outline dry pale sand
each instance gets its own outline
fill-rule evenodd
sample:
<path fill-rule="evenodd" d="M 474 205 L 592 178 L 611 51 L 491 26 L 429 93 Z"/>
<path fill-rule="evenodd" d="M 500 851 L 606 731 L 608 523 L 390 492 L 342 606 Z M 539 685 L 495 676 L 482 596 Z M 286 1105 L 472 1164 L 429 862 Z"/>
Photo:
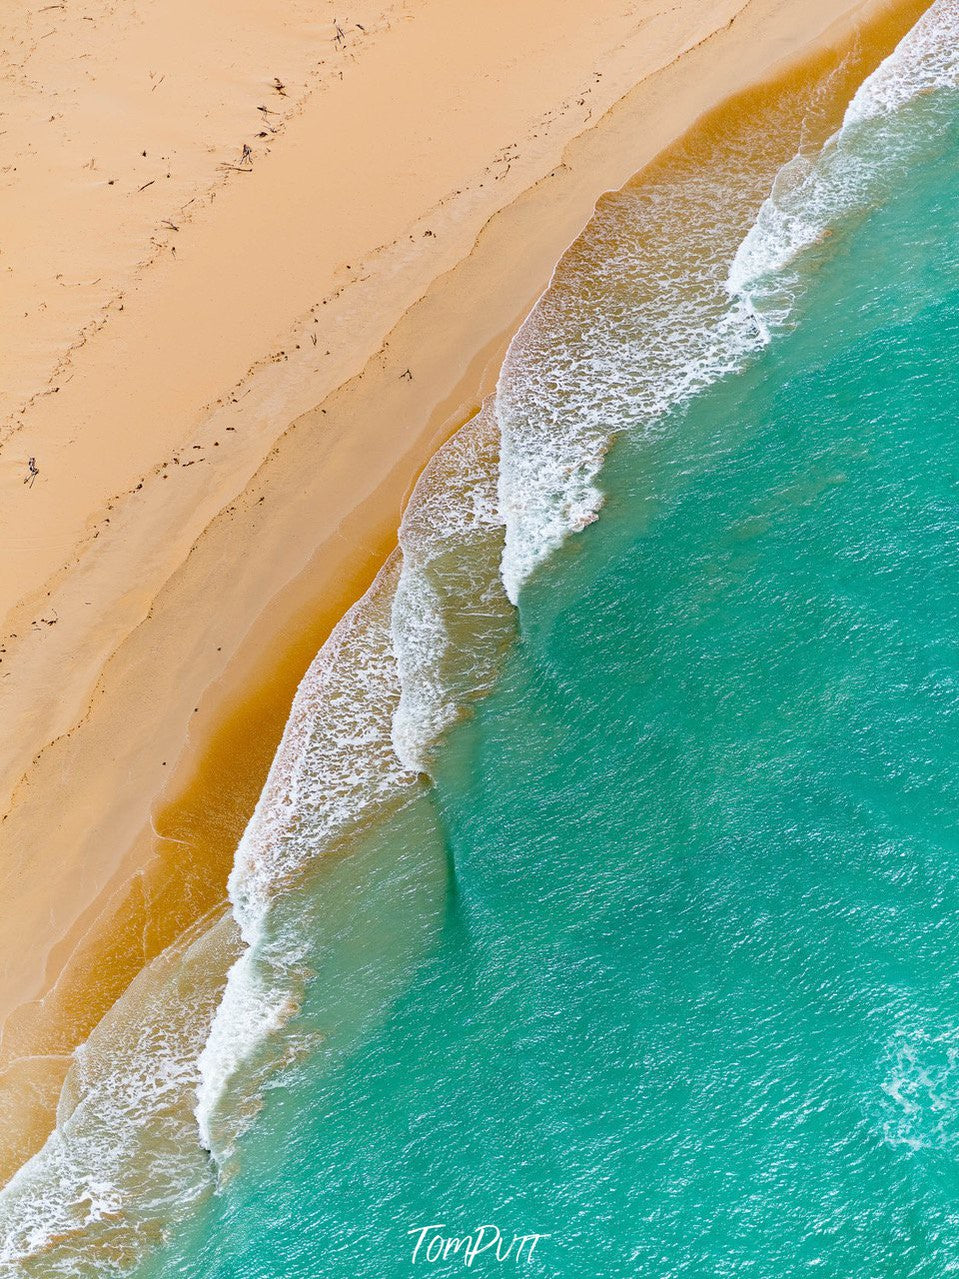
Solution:
<path fill-rule="evenodd" d="M 618 186 L 712 105 L 815 45 L 845 41 L 855 23 L 886 10 L 875 0 L 398 0 L 281 0 L 84 0 L 5 12 L 0 77 L 0 188 L 3 194 L 0 563 L 0 1021 L 0 1172 L 13 1166 L 48 1128 L 66 1057 L 142 963 L 221 896 L 235 841 L 256 797 L 299 675 L 336 618 L 368 582 L 393 540 L 404 500 L 427 457 L 492 387 L 506 343 L 604 189 Z M 901 25 L 923 5 L 896 5 Z"/>

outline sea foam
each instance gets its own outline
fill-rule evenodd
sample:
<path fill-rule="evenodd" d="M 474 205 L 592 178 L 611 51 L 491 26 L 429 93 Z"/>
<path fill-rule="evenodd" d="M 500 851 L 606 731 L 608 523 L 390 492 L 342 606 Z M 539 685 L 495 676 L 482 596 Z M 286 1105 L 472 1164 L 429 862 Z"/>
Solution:
<path fill-rule="evenodd" d="M 435 455 L 412 494 L 400 531 L 400 544 L 365 596 L 338 624 L 302 681 L 261 798 L 239 845 L 229 883 L 230 898 L 245 949 L 233 967 L 199 1062 L 196 1113 L 201 1142 L 224 1165 L 256 1109 L 256 1095 L 275 1063 L 265 1046 L 299 1008 L 307 975 L 309 941 L 279 923 L 276 908 L 306 869 L 319 863 L 343 839 L 418 795 L 429 768 L 429 748 L 469 702 L 489 687 L 513 623 L 497 572 L 503 532 L 495 503 L 498 437 L 488 408 L 471 420 Z"/>
<path fill-rule="evenodd" d="M 882 1130 L 885 1141 L 892 1147 L 905 1147 L 910 1150 L 954 1150 L 959 1143 L 959 1033 L 954 1027 L 936 1034 L 919 1027 L 898 1030 L 889 1043 L 886 1054 L 886 1077 L 882 1085 L 884 1098 Z"/>
<path fill-rule="evenodd" d="M 497 500 L 499 436 L 492 404 L 488 404 L 436 454 L 416 485 L 399 531 L 402 567 L 393 606 L 392 639 L 400 681 L 400 697 L 392 721 L 392 740 L 397 755 L 411 771 L 429 772 L 430 750 L 471 701 L 490 688 L 513 627 L 513 614 L 497 572 L 503 548 L 504 527 Z"/>
<path fill-rule="evenodd" d="M 308 938 L 298 947 L 287 932 L 271 936 L 270 913 L 277 900 L 294 885 L 300 872 L 365 820 L 405 800 L 415 788 L 416 774 L 403 766 L 392 747 L 391 722 L 401 692 L 391 637 L 391 607 L 400 570 L 400 555 L 393 554 L 363 598 L 341 619 L 302 680 L 260 800 L 239 845 L 227 888 L 245 949 L 228 974 L 227 985 L 199 1060 L 196 1117 L 202 1144 L 222 1162 L 250 1117 L 249 1093 L 246 1106 L 224 1105 L 230 1084 L 268 1037 L 285 1025 L 298 1006 Z"/>
<path fill-rule="evenodd" d="M 496 405 L 502 440 L 498 498 L 506 531 L 501 573 L 508 596 L 515 603 L 527 578 L 565 539 L 595 520 L 603 501 L 597 478 L 612 438 L 623 431 L 649 431 L 672 409 L 712 382 L 737 368 L 762 342 L 745 304 L 731 303 L 725 285 L 730 259 L 768 187 L 770 169 L 759 170 L 742 155 L 728 155 L 718 167 L 698 151 L 679 160 L 667 172 L 603 199 L 586 231 L 565 257 L 550 286 L 511 343 L 498 383 Z"/>
<path fill-rule="evenodd" d="M 500 505 L 506 529 L 502 573 L 509 598 L 516 603 L 525 580 L 572 534 L 595 520 L 603 499 L 597 480 L 610 441 L 622 431 L 647 432 L 704 387 L 739 368 L 770 339 L 772 328 L 788 320 L 804 280 L 803 252 L 826 240 L 849 213 L 865 209 L 882 194 L 883 184 L 903 180 L 921 148 L 934 143 L 927 130 L 905 130 L 896 117 L 903 108 L 939 90 L 954 90 L 959 76 L 959 0 L 937 0 L 895 50 L 863 83 L 848 106 L 841 129 L 819 150 L 766 164 L 758 137 L 733 139 L 717 164 L 700 152 L 681 158 L 666 171 L 605 199 L 511 344 L 498 382 L 497 411 L 502 435 Z"/>
<path fill-rule="evenodd" d="M 56 1128 L 40 1151 L 23 1166 L 0 1193 L 0 1274 L 23 1279 L 102 1279 L 103 1275 L 125 1273 L 135 1265 L 145 1248 L 165 1236 L 213 1186 L 209 1163 L 197 1144 L 192 1105 L 198 1078 L 198 1057 L 208 1033 L 228 967 L 238 950 L 234 922 L 220 911 L 220 919 L 207 917 L 147 967 L 74 1055 L 58 1107 Z"/>
<path fill-rule="evenodd" d="M 726 284 L 731 297 L 747 303 L 764 332 L 787 322 L 804 281 L 804 254 L 827 243 L 845 220 L 868 212 L 902 181 L 923 152 L 936 146 L 937 135 L 950 123 L 955 106 L 950 99 L 959 87 L 959 0 L 936 0 L 890 55 L 862 84 L 847 107 L 841 127 L 815 156 L 797 155 L 780 171 L 754 223 L 733 259 Z M 905 126 L 902 111 L 915 106 L 923 111 L 912 127 Z M 933 102 L 937 92 L 946 96 Z"/>

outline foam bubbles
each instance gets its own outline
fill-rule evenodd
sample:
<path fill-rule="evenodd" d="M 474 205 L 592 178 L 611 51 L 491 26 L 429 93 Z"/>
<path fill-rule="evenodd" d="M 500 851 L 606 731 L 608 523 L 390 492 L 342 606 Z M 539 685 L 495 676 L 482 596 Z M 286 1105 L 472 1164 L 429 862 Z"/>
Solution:
<path fill-rule="evenodd" d="M 729 264 L 768 187 L 774 166 L 751 155 L 748 138 L 740 146 L 680 157 L 669 170 L 603 199 L 586 231 L 566 255 L 552 283 L 511 344 L 497 388 L 497 410 L 502 438 L 499 501 L 506 528 L 502 575 L 508 597 L 515 603 L 525 580 L 567 537 L 595 520 L 603 500 L 597 480 L 609 444 L 620 431 L 652 431 L 666 414 L 715 380 L 738 368 L 765 340 L 744 302 L 730 299 L 725 287 Z"/>
<path fill-rule="evenodd" d="M 402 568 L 392 612 L 392 641 L 397 660 L 401 691 L 392 726 L 392 741 L 398 757 L 412 770 L 428 773 L 431 748 L 474 698 L 491 688 L 500 658 L 513 632 L 513 616 L 497 571 L 503 548 L 504 529 L 497 502 L 499 439 L 493 408 L 488 404 L 437 453 L 416 486 L 400 529 Z"/>
<path fill-rule="evenodd" d="M 828 241 L 845 219 L 865 213 L 907 177 L 909 168 L 924 151 L 936 145 L 936 137 L 953 117 L 952 95 L 959 87 L 959 0 L 936 0 L 893 52 L 863 83 L 848 106 L 840 129 L 815 156 L 798 155 L 782 168 L 750 231 L 741 244 L 729 270 L 727 286 L 731 295 L 747 302 L 767 332 L 787 321 L 803 284 L 803 255 Z M 911 128 L 901 114 L 912 107 L 923 109 Z M 928 99 L 939 92 L 949 94 L 942 104 Z"/>
<path fill-rule="evenodd" d="M 395 552 L 366 594 L 341 620 L 309 669 L 298 690 L 284 734 L 255 811 L 239 845 L 228 889 L 245 950 L 229 972 L 226 987 L 199 1059 L 196 1117 L 202 1144 L 222 1163 L 255 1111 L 258 1080 L 245 1081 L 242 1100 L 229 1094 L 239 1072 L 251 1063 L 264 1041 L 285 1025 L 297 1010 L 305 976 L 303 965 L 307 938 L 298 946 L 288 932 L 271 935 L 271 911 L 307 867 L 360 825 L 412 796 L 417 778 L 396 756 L 391 739 L 392 718 L 401 692 L 391 637 L 392 603 L 400 570 L 400 556 Z"/>
<path fill-rule="evenodd" d="M 953 1029 L 933 1034 L 921 1027 L 910 1031 L 902 1030 L 894 1036 L 887 1049 L 887 1074 L 881 1087 L 886 1101 L 882 1135 L 889 1145 L 914 1151 L 952 1149 L 959 1145 L 959 1030 Z"/>
<path fill-rule="evenodd" d="M 284 1055 L 269 1044 L 299 1011 L 308 977 L 309 940 L 282 918 L 282 904 L 301 879 L 342 841 L 410 801 L 422 790 L 431 747 L 469 702 L 489 688 L 513 626 L 497 571 L 503 534 L 495 502 L 498 436 L 487 409 L 464 426 L 433 459 L 416 486 L 400 529 L 400 545 L 363 599 L 340 621 L 303 679 L 259 803 L 239 845 L 228 887 L 245 949 L 232 968 L 199 1062 L 196 1115 L 201 1142 L 224 1167 L 256 1111 L 261 1088 Z"/>
<path fill-rule="evenodd" d="M 237 952 L 233 921 L 222 915 L 204 920 L 145 969 L 76 1053 L 63 1089 L 55 1129 L 41 1150 L 19 1170 L 0 1194 L 0 1273 L 22 1279 L 97 1279 L 131 1270 L 147 1247 L 162 1239 L 213 1186 L 209 1163 L 197 1142 L 191 1106 L 198 1077 L 198 1056 L 208 1033 L 229 964 Z"/>

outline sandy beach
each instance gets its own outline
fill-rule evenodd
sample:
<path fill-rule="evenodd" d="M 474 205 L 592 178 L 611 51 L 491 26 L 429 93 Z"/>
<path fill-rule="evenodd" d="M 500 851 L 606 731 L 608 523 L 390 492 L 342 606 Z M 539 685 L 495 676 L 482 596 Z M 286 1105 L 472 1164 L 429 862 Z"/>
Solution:
<path fill-rule="evenodd" d="M 365 588 L 393 544 L 406 496 L 431 453 L 492 391 L 506 345 L 604 190 L 617 188 L 709 108 L 803 54 L 847 41 L 859 23 L 885 15 L 902 31 L 922 7 L 839 0 L 704 0 L 619 4 L 359 0 L 349 12 L 331 4 L 89 2 L 5 15 L 0 87 L 3 202 L 0 563 L 0 891 L 0 1168 L 6 1176 L 46 1135 L 69 1055 L 141 967 L 223 897 L 233 851 L 262 784 L 300 676 L 334 623 Z"/>

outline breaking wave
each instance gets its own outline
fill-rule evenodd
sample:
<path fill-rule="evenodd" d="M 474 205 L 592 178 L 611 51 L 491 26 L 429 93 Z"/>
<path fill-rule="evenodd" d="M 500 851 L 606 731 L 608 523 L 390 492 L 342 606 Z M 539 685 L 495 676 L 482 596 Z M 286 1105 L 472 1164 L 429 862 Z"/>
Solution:
<path fill-rule="evenodd" d="M 398 809 L 422 790 L 432 744 L 471 700 L 490 687 L 513 624 L 497 573 L 503 533 L 495 504 L 497 437 L 489 410 L 483 410 L 437 453 L 417 484 L 400 529 L 400 544 L 362 600 L 339 623 L 303 679 L 261 798 L 237 851 L 228 891 L 245 950 L 232 969 L 199 1062 L 196 1115 L 202 1144 L 223 1164 L 256 1110 L 257 1094 L 274 1064 L 261 1046 L 300 1009 L 311 939 L 281 925 L 275 909 L 303 871 L 359 829 Z"/>
<path fill-rule="evenodd" d="M 734 257 L 727 279 L 728 292 L 740 302 L 745 301 L 764 335 L 788 320 L 809 270 L 808 251 L 825 248 L 838 229 L 851 218 L 864 215 L 906 179 L 910 166 L 935 147 L 954 115 L 954 95 L 959 86 L 959 0 L 936 0 L 892 53 L 863 83 L 847 107 L 842 126 L 815 156 L 798 155 L 782 168 L 752 227 Z M 914 111 L 916 120 L 903 119 Z"/>
<path fill-rule="evenodd" d="M 220 909 L 220 919 L 205 918 L 147 967 L 75 1054 L 59 1102 L 56 1128 L 41 1150 L 11 1180 L 0 1195 L 0 1273 L 25 1279 L 103 1279 L 104 1275 L 125 1273 L 214 1187 L 209 1161 L 197 1143 L 192 1104 L 199 1075 L 198 1060 L 223 989 L 226 969 L 238 952 L 235 925 Z"/>
<path fill-rule="evenodd" d="M 392 639 L 400 682 L 400 697 L 392 720 L 392 740 L 397 756 L 411 770 L 428 772 L 430 749 L 461 714 L 465 706 L 492 686 L 499 663 L 514 629 L 513 612 L 505 596 L 499 576 L 504 530 L 497 502 L 499 435 L 492 406 L 488 404 L 441 449 L 421 476 L 402 521 L 399 537 L 403 563 L 392 612 Z"/>
<path fill-rule="evenodd" d="M 720 157 L 695 148 L 602 201 L 587 231 L 567 254 L 552 283 L 511 344 L 496 392 L 502 440 L 499 498 L 506 529 L 502 574 L 508 596 L 515 604 L 525 580 L 572 534 L 595 519 L 604 500 L 596 479 L 612 439 L 624 430 L 652 432 L 665 416 L 709 384 L 738 369 L 770 339 L 771 329 L 788 319 L 809 268 L 803 253 L 828 239 L 850 213 L 867 210 L 904 176 L 949 120 L 952 103 L 928 104 L 921 125 L 912 128 L 903 111 L 959 84 L 959 0 L 937 0 L 889 56 L 861 85 L 847 108 L 841 129 L 820 146 L 785 159 L 750 129 L 713 144 Z M 803 137 L 794 119 L 785 122 L 784 136 Z"/>
<path fill-rule="evenodd" d="M 363 821 L 404 801 L 416 787 L 416 774 L 402 766 L 391 745 L 391 717 L 401 694 L 390 629 L 391 609 L 400 567 L 399 555 L 394 552 L 365 596 L 340 621 L 303 679 L 260 800 L 239 845 L 227 889 L 245 950 L 232 968 L 200 1058 L 196 1113 L 201 1142 L 220 1162 L 227 1157 L 249 1117 L 224 1104 L 238 1070 L 250 1062 L 263 1040 L 286 1024 L 297 1009 L 303 987 L 308 938 L 295 945 L 286 930 L 273 934 L 269 928 L 272 910 L 305 867 Z"/>
<path fill-rule="evenodd" d="M 603 498 L 596 481 L 612 438 L 625 430 L 648 428 L 693 393 L 737 368 L 760 344 L 745 305 L 730 307 L 724 284 L 729 261 L 742 231 L 736 223 L 716 228 L 715 207 L 720 196 L 736 207 L 747 203 L 751 183 L 730 173 L 731 186 L 718 187 L 691 167 L 651 186 L 606 197 L 585 240 L 514 339 L 500 377 L 496 401 L 502 441 L 498 497 L 506 529 L 502 574 L 506 592 L 514 604 L 526 579 L 572 534 L 596 520 Z M 677 210 L 685 211 L 684 244 L 675 243 Z"/>

